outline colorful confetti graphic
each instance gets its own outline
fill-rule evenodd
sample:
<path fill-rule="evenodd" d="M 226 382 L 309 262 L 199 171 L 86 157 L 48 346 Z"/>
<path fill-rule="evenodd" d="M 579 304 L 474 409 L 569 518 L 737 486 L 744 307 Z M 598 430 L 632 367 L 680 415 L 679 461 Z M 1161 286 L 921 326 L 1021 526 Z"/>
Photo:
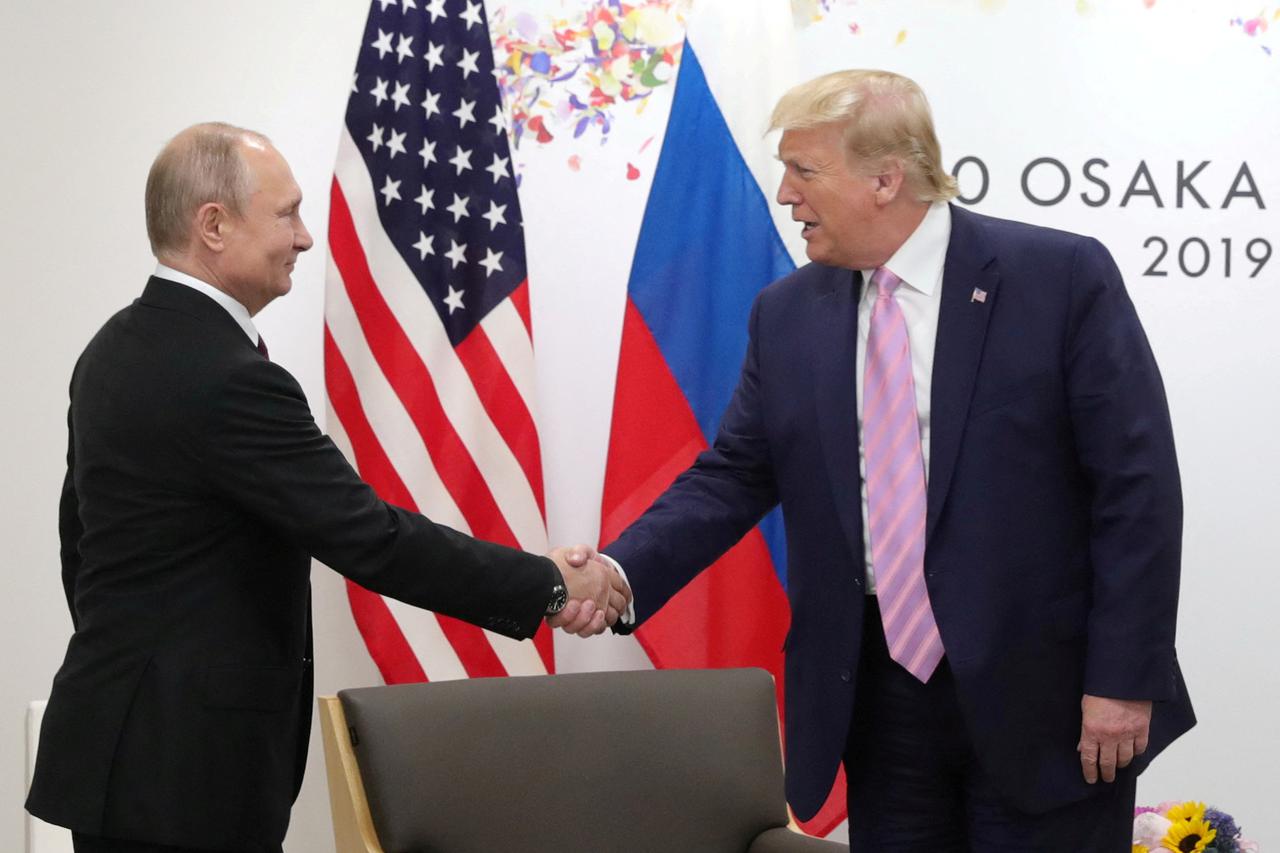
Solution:
<path fill-rule="evenodd" d="M 1274 26 L 1280 25 L 1280 6 L 1273 10 L 1264 10 L 1251 17 L 1238 17 L 1231 19 L 1230 24 L 1234 27 L 1238 27 L 1244 35 L 1256 41 L 1260 49 L 1268 56 L 1274 55 L 1271 42 L 1275 40 L 1268 36 L 1268 31 Z"/>
<path fill-rule="evenodd" d="M 571 133 L 574 139 L 596 135 L 604 145 L 621 109 L 642 110 L 654 89 L 672 82 L 684 39 L 686 0 L 597 0 L 568 17 L 541 19 L 528 12 L 509 13 L 505 8 L 496 10 L 492 24 L 499 81 L 509 113 L 509 125 L 516 147 L 531 140 L 544 144 L 564 133 Z"/>
<path fill-rule="evenodd" d="M 869 29 L 859 18 L 859 12 L 866 11 L 866 4 L 858 0 L 791 0 L 794 22 L 801 29 L 838 17 L 842 17 L 842 25 L 850 35 L 859 36 Z M 1244 35 L 1256 41 L 1257 47 L 1270 57 L 1273 53 L 1274 35 L 1268 35 L 1269 31 L 1280 32 L 1280 7 L 1266 8 L 1251 16 L 1240 16 L 1229 19 L 1230 25 L 1240 29 Z M 1064 0 L 1073 4 L 1077 14 L 1086 17 L 1093 15 L 1103 5 L 1124 3 L 1140 3 L 1143 8 L 1149 10 L 1157 5 L 1158 0 Z M 979 11 L 986 14 L 997 14 L 1005 10 L 1008 0 L 970 0 Z M 906 29 L 890 34 L 896 45 L 902 44 L 908 35 Z"/>

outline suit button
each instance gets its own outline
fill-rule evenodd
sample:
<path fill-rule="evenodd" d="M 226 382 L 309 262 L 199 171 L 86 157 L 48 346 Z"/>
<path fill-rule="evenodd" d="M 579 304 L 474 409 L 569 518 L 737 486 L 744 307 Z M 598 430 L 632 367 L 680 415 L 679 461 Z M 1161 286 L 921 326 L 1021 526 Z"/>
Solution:
<path fill-rule="evenodd" d="M 847 683 L 851 683 L 851 671 L 847 669 L 843 669 L 840 673 L 840 677 L 843 682 Z"/>

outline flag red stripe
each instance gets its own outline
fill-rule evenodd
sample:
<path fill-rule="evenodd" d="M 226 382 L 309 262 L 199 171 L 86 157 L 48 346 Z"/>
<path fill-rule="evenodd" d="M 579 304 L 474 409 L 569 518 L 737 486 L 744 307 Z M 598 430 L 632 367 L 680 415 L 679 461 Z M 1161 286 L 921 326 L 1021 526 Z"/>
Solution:
<path fill-rule="evenodd" d="M 847 784 L 845 768 L 842 763 L 838 768 L 836 777 L 827 799 L 816 815 L 808 821 L 800 821 L 799 825 L 806 834 L 823 837 L 828 835 L 846 819 Z"/>
<path fill-rule="evenodd" d="M 504 666 L 498 657 L 483 630 L 477 626 L 443 615 L 435 614 L 445 636 L 453 647 L 469 677 L 487 677 L 504 676 L 508 674 Z"/>
<path fill-rule="evenodd" d="M 528 280 L 526 279 L 512 292 L 509 298 L 519 314 L 532 341 L 532 324 Z"/>
<path fill-rule="evenodd" d="M 556 673 L 553 630 L 544 622 L 539 628 L 533 639 L 534 645 L 538 652 L 547 673 L 552 674 Z"/>
<path fill-rule="evenodd" d="M 351 374 L 326 325 L 324 332 L 324 366 L 327 390 L 331 405 L 349 439 L 361 475 L 383 499 L 406 506 L 411 504 L 407 490 L 380 447 L 366 418 Z M 425 673 L 386 604 L 379 596 L 348 580 L 348 596 L 356 623 L 386 683 L 401 683 L 427 680 Z"/>
<path fill-rule="evenodd" d="M 484 478 L 443 410 L 431 374 L 378 289 L 371 275 L 363 248 L 359 242 L 343 192 L 336 178 L 332 185 L 330 223 L 330 249 L 373 355 L 417 428 L 443 484 L 457 505 L 475 537 L 518 548 L 516 539 L 501 513 Z"/>
<path fill-rule="evenodd" d="M 393 684 L 425 682 L 429 680 L 407 641 L 384 599 L 379 595 L 347 579 L 346 586 L 353 617 L 364 641 L 385 683 Z"/>

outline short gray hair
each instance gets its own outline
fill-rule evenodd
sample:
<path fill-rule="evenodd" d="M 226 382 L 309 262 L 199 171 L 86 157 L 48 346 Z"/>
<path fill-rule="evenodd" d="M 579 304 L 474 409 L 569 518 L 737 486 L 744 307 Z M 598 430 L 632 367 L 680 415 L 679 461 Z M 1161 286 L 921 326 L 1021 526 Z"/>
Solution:
<path fill-rule="evenodd" d="M 946 201 L 958 195 L 957 181 L 942 167 L 940 146 L 935 132 L 930 108 L 924 93 L 913 80 L 893 72 L 878 70 L 845 70 L 824 75 L 796 86 L 783 95 L 772 113 L 770 129 L 793 130 L 838 123 L 843 125 L 846 152 L 856 162 L 878 168 L 887 160 L 896 160 L 902 163 L 909 186 L 919 201 Z"/>
<path fill-rule="evenodd" d="M 220 122 L 208 122 L 189 127 L 169 141 L 152 164 L 146 184 L 145 195 L 146 228 L 153 253 L 158 257 L 183 250 L 189 240 L 192 216 L 200 206 L 210 202 L 222 204 L 235 215 L 243 215 L 252 189 L 250 172 L 240 150 L 246 140 L 269 144 L 269 140 L 260 133 Z"/>

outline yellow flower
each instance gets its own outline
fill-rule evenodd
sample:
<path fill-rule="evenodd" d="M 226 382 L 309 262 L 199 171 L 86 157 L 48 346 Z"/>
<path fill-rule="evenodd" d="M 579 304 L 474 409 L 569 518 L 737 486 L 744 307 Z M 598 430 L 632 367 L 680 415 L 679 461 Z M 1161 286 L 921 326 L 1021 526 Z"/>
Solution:
<path fill-rule="evenodd" d="M 1132 853 L 1149 853 L 1149 848 L 1142 844 L 1134 843 L 1132 846 Z"/>
<path fill-rule="evenodd" d="M 1188 819 L 1178 820 L 1173 823 L 1162 841 L 1162 847 L 1175 853 L 1202 853 L 1216 837 L 1216 831 L 1201 817 L 1192 817 Z"/>
<path fill-rule="evenodd" d="M 1170 808 L 1166 815 L 1168 819 L 1175 822 L 1196 819 L 1203 819 L 1206 808 L 1205 804 L 1201 802 L 1188 801 Z"/>

